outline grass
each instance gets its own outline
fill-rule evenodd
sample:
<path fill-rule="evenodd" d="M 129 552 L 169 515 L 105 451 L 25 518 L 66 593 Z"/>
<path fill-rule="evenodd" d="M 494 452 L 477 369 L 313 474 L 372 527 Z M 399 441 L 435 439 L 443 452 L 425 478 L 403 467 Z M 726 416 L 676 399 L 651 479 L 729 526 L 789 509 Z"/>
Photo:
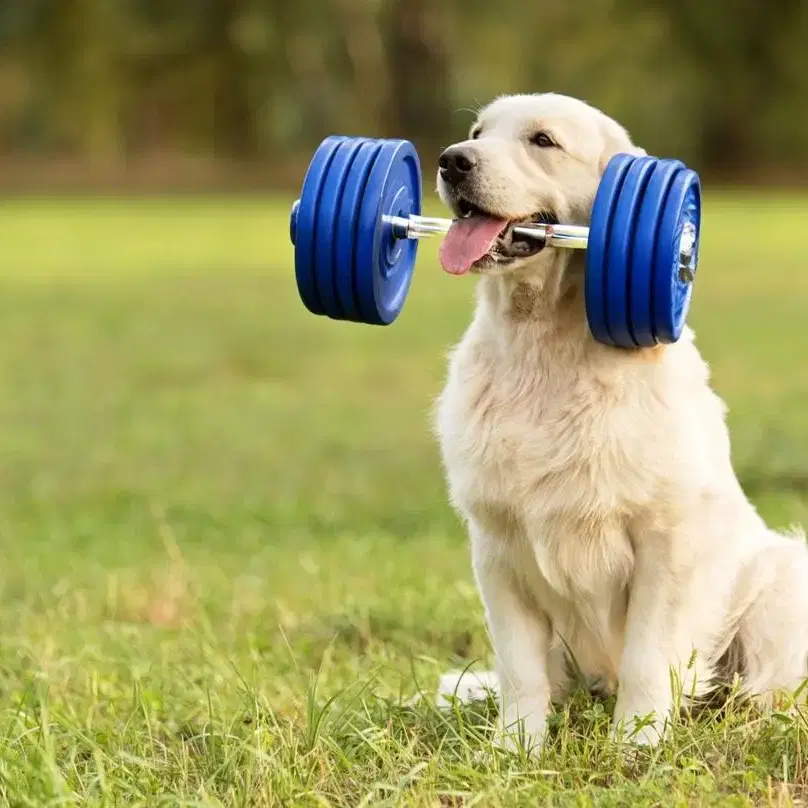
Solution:
<path fill-rule="evenodd" d="M 783 716 L 756 717 L 741 707 L 684 721 L 656 752 L 627 757 L 607 741 L 609 706 L 578 695 L 554 715 L 555 738 L 538 762 L 505 755 L 476 756 L 489 745 L 492 704 L 439 715 L 427 702 L 409 703 L 449 666 L 488 665 L 489 648 L 461 528 L 447 504 L 427 413 L 443 377 L 446 350 L 463 330 L 471 308 L 471 286 L 436 270 L 436 242 L 422 242 L 414 286 L 401 319 L 389 329 L 335 323 L 307 315 L 297 297 L 287 236 L 287 200 L 225 199 L 7 201 L 0 216 L 0 704 L 0 801 L 7 806 L 241 806 L 776 805 L 799 804 L 808 790 L 807 724 Z M 808 520 L 808 375 L 800 358 L 808 354 L 808 271 L 795 233 L 808 213 L 808 198 L 716 195 L 707 198 L 702 262 L 692 318 L 719 391 L 729 404 L 736 466 L 750 495 L 774 525 Z M 768 243 L 756 245 L 748 223 L 752 215 Z"/>

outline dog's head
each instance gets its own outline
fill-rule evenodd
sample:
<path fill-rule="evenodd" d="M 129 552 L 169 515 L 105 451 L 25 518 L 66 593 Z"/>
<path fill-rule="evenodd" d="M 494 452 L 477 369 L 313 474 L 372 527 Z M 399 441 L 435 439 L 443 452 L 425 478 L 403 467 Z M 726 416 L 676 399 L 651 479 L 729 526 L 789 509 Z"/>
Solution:
<path fill-rule="evenodd" d="M 588 225 L 595 194 L 605 167 L 615 153 L 645 154 L 631 140 L 625 129 L 607 115 L 578 99 L 556 94 L 504 96 L 495 100 L 480 112 L 467 139 L 450 146 L 440 155 L 437 186 L 440 197 L 457 219 L 441 245 L 441 262 L 446 270 L 456 275 L 468 272 L 503 274 L 519 267 L 540 270 L 555 250 L 545 247 L 542 240 L 513 234 L 513 225 L 525 221 Z"/>

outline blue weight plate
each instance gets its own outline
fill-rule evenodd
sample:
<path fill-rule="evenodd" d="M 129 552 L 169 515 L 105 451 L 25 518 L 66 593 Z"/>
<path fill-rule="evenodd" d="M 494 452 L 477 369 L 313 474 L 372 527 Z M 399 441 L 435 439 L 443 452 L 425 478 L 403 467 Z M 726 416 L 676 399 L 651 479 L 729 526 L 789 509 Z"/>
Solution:
<path fill-rule="evenodd" d="M 351 166 L 350 177 L 344 188 L 336 225 L 336 248 L 335 261 L 337 293 L 343 310 L 345 319 L 356 322 L 364 322 L 359 309 L 356 258 L 356 248 L 361 206 L 370 171 L 382 146 L 382 141 L 371 139 L 361 139 L 362 141 Z"/>
<path fill-rule="evenodd" d="M 356 156 L 365 140 L 361 138 L 345 138 L 338 146 L 330 162 L 322 185 L 316 223 L 314 259 L 314 271 L 317 293 L 325 314 L 331 318 L 339 320 L 346 319 L 342 299 L 346 296 L 346 290 L 337 288 L 341 277 L 338 266 L 338 240 L 339 230 L 347 221 L 349 228 L 354 220 L 353 211 L 342 211 L 342 203 L 345 192 L 349 192 L 355 180 L 352 170 Z M 349 278 L 347 292 L 352 298 L 352 290 Z"/>
<path fill-rule="evenodd" d="M 692 224 L 696 231 L 696 240 L 689 268 L 691 273 L 695 274 L 698 258 L 701 212 L 701 186 L 697 173 L 685 168 L 678 172 L 672 182 L 660 222 L 655 258 L 654 281 L 654 318 L 657 340 L 663 343 L 674 343 L 680 338 L 688 313 L 692 297 L 693 282 L 680 277 L 679 260 L 679 244 L 685 224 Z"/>
<path fill-rule="evenodd" d="M 296 244 L 297 224 L 297 219 L 299 210 L 300 200 L 298 199 L 293 204 L 290 215 L 290 239 L 293 246 Z"/>
<path fill-rule="evenodd" d="M 414 146 L 406 140 L 386 140 L 376 157 L 364 190 L 356 238 L 356 258 L 355 269 L 360 312 L 364 322 L 381 325 L 391 324 L 400 313 L 412 280 L 417 244 L 415 240 L 394 238 L 391 225 L 384 220 L 384 216 L 403 216 L 420 213 L 422 197 L 420 164 Z"/>
<path fill-rule="evenodd" d="M 627 154 L 616 154 L 609 162 L 601 178 L 596 194 L 590 219 L 589 232 L 586 255 L 585 290 L 585 308 L 590 329 L 595 339 L 603 344 L 614 345 L 609 329 L 606 312 L 607 290 L 607 258 L 614 211 L 626 172 L 631 164 L 636 158 Z"/>
<path fill-rule="evenodd" d="M 634 159 L 627 169 L 614 209 L 607 251 L 605 281 L 606 286 L 605 309 L 607 325 L 614 345 L 625 348 L 637 347 L 637 343 L 629 316 L 630 306 L 633 249 L 638 215 L 647 183 L 653 171 L 655 163 L 654 158 L 642 156 Z"/>
<path fill-rule="evenodd" d="M 644 347 L 651 347 L 657 343 L 654 313 L 654 278 L 655 254 L 660 222 L 670 186 L 676 174 L 684 165 L 678 160 L 662 159 L 657 161 L 652 175 L 646 187 L 637 220 L 632 259 L 631 287 L 629 317 L 637 344 Z"/>
<path fill-rule="evenodd" d="M 346 138 L 339 136 L 330 136 L 323 141 L 315 152 L 305 175 L 300 198 L 289 229 L 294 229 L 296 280 L 300 296 L 307 309 L 314 314 L 321 315 L 326 313 L 317 291 L 315 257 L 315 242 L 322 187 L 329 166 L 338 147 Z"/>

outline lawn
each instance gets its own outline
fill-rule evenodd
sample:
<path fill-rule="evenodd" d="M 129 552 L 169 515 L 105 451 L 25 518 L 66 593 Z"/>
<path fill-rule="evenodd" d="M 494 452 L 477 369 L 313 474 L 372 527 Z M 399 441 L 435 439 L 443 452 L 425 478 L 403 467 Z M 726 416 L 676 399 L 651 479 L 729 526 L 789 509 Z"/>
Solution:
<path fill-rule="evenodd" d="M 462 529 L 448 506 L 427 415 L 443 378 L 446 351 L 463 329 L 471 310 L 472 282 L 450 278 L 436 268 L 437 241 L 424 242 L 406 311 L 390 329 L 337 323 L 308 315 L 296 295 L 286 214 L 290 200 L 216 199 L 7 201 L 0 216 L 0 722 L 0 802 L 10 806 L 235 806 L 786 805 L 808 796 L 808 725 L 779 716 L 762 718 L 740 708 L 683 722 L 656 752 L 627 757 L 607 741 L 609 707 L 578 695 L 554 716 L 555 738 L 538 762 L 505 755 L 477 756 L 488 744 L 491 705 L 439 715 L 428 702 L 409 703 L 419 689 L 430 693 L 443 669 L 491 662 Z M 808 215 L 808 197 L 717 195 L 707 197 L 699 280 L 691 320 L 729 410 L 737 469 L 762 513 L 777 526 L 808 519 L 808 264 L 796 234 Z"/>

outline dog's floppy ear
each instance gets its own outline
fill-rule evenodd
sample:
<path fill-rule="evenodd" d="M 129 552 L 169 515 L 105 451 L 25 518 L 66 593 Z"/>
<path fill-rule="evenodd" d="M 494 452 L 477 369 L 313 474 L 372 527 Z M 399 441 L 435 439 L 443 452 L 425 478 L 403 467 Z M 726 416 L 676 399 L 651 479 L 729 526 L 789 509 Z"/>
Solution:
<path fill-rule="evenodd" d="M 604 147 L 601 153 L 599 161 L 599 170 L 602 175 L 613 155 L 620 153 L 626 153 L 637 156 L 643 156 L 647 154 L 646 150 L 634 144 L 626 130 L 615 122 L 610 120 L 603 128 Z"/>

